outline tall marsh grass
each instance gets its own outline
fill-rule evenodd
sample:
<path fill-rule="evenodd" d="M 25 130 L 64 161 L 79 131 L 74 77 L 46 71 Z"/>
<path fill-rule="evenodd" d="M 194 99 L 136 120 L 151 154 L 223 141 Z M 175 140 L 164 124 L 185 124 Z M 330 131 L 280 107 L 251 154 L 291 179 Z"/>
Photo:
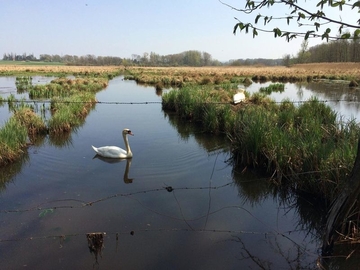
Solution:
<path fill-rule="evenodd" d="M 29 98 L 50 99 L 51 103 L 50 107 L 51 115 L 51 119 L 45 119 L 45 105 L 41 109 L 41 115 L 38 115 L 31 106 L 27 105 L 23 102 L 16 101 L 14 95 L 10 95 L 6 100 L 10 111 L 14 112 L 9 120 L 0 131 L 0 166 L 17 160 L 22 154 L 27 142 L 36 143 L 48 133 L 53 137 L 56 134 L 66 133 L 83 124 L 85 118 L 96 103 L 95 93 L 107 86 L 109 76 L 97 76 L 93 77 L 71 79 L 63 78 L 56 79 L 46 85 L 40 85 L 32 86 L 29 82 L 32 77 L 18 77 L 18 86 L 23 90 L 29 90 Z M 0 100 L 0 104 L 6 101 Z"/>
<path fill-rule="evenodd" d="M 78 92 L 90 92 L 95 93 L 100 90 L 104 88 L 108 85 L 108 78 L 100 77 L 101 78 L 93 77 L 87 78 L 80 78 L 74 79 L 60 78 L 52 80 L 51 83 L 44 85 L 37 85 L 32 87 L 29 91 L 29 96 L 31 99 L 38 98 L 42 98 L 49 99 L 53 97 L 68 97 Z"/>
<path fill-rule="evenodd" d="M 14 161 L 18 159 L 23 154 L 23 150 L 26 145 L 27 137 L 27 130 L 16 117 L 12 116 L 4 125 L 0 130 L 0 165 L 5 165 Z"/>
<path fill-rule="evenodd" d="M 163 109 L 176 111 L 179 117 L 198 123 L 206 132 L 224 132 L 230 137 L 232 152 L 232 160 L 236 166 L 252 167 L 264 170 L 271 175 L 276 183 L 286 183 L 295 189 L 323 195 L 328 198 L 332 198 L 341 187 L 351 170 L 355 159 L 357 143 L 360 133 L 360 129 L 354 121 L 343 122 L 339 120 L 338 115 L 328 106 L 314 98 L 297 106 L 286 100 L 279 104 L 258 93 L 247 98 L 246 102 L 235 106 L 231 105 L 232 89 L 218 91 L 210 87 L 206 88 L 184 88 L 177 90 L 171 91 L 163 96 Z"/>
<path fill-rule="evenodd" d="M 85 118 L 93 107 L 94 107 L 96 102 L 95 97 L 92 93 L 79 93 L 69 98 L 53 98 L 51 101 L 51 108 L 52 116 L 48 122 L 48 128 L 50 133 L 56 133 L 69 132 L 72 128 L 77 127 L 83 124 Z"/>

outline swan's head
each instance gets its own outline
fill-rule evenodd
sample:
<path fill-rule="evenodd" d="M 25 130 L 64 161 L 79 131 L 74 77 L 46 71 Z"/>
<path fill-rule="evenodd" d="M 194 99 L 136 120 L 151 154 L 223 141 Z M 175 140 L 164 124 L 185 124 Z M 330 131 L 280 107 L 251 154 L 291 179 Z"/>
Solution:
<path fill-rule="evenodd" d="M 127 128 L 125 128 L 122 133 L 124 134 L 122 135 L 133 135 L 131 136 L 135 135 L 131 132 L 131 130 Z"/>

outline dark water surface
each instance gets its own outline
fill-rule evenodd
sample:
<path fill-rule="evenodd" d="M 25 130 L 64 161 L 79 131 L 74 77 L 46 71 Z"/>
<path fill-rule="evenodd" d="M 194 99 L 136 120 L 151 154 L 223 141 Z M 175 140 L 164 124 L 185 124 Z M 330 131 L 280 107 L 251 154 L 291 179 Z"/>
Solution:
<path fill-rule="evenodd" d="M 55 141 L 46 138 L 42 144 L 30 147 L 23 160 L 2 170 L 2 180 L 7 182 L 2 187 L 0 195 L 0 249 L 1 269 L 291 269 L 315 269 L 321 246 L 320 232 L 322 212 L 302 198 L 287 197 L 268 187 L 267 181 L 248 173 L 237 172 L 225 162 L 230 158 L 226 138 L 202 133 L 190 124 L 181 123 L 172 115 L 161 111 L 161 97 L 153 87 L 144 87 L 118 77 L 112 80 L 107 88 L 96 95 L 100 102 L 119 102 L 115 104 L 99 103 L 86 119 L 84 124 L 67 138 Z M 134 156 L 131 160 L 104 160 L 95 157 L 91 146 L 116 145 L 123 147 L 121 132 L 126 126 L 136 135 L 128 139 Z M 104 248 L 98 253 L 88 247 L 87 233 L 103 233 Z M 348 115 L 357 115 L 358 110 L 353 109 Z M 3 116 L 8 107 L 2 107 L 0 112 Z M 13 90 L 14 84 L 3 86 Z M 157 102 L 149 104 L 137 104 L 142 102 Z"/>

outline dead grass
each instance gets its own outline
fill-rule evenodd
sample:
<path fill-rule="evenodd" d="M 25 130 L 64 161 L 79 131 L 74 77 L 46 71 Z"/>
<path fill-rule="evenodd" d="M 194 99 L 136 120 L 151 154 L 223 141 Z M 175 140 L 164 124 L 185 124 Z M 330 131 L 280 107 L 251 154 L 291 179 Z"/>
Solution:
<path fill-rule="evenodd" d="M 244 83 L 244 80 L 283 82 L 309 81 L 317 79 L 347 80 L 360 82 L 360 63 L 314 63 L 312 64 L 300 64 L 289 67 L 281 66 L 273 67 L 255 66 L 229 67 L 231 66 L 213 67 L 129 67 L 125 68 L 121 66 L 52 66 L 0 65 L 0 75 L 29 74 L 49 75 L 54 74 L 70 74 L 85 75 L 89 74 L 106 75 L 125 73 L 127 79 L 131 79 L 135 80 L 139 83 L 155 85 L 182 87 L 186 84 L 209 84 L 238 83 Z"/>
<path fill-rule="evenodd" d="M 154 67 L 135 67 L 127 68 L 127 72 L 138 82 L 151 84 L 160 82 L 166 85 L 172 85 L 186 83 L 193 83 L 197 84 L 212 83 L 217 84 L 221 83 L 232 82 L 246 78 L 250 78 L 254 80 L 265 81 L 300 81 L 316 79 L 332 79 L 355 80 L 360 80 L 360 63 L 318 63 L 314 64 L 301 64 L 290 67 L 281 66 L 273 67 L 259 67 L 255 66 L 241 67 Z"/>
<path fill-rule="evenodd" d="M 222 67 L 131 67 L 126 69 L 130 72 L 140 73 L 144 76 L 148 76 L 153 77 L 155 74 L 161 76 L 168 76 L 168 80 L 188 81 L 199 82 L 205 78 L 212 82 L 218 81 L 223 77 L 243 77 L 264 76 L 270 78 L 274 76 L 279 77 L 284 76 L 288 77 L 305 78 L 308 76 L 317 77 L 328 77 L 332 76 L 341 77 L 345 77 L 360 80 L 360 63 L 315 63 L 311 64 L 299 64 L 288 68 L 284 66 L 270 67 L 259 66 L 233 67 L 226 66 Z M 0 65 L 0 73 L 15 72 L 28 72 L 41 74 L 46 73 L 109 73 L 121 70 L 125 70 L 124 67 L 114 66 L 59 66 L 5 65 Z M 149 80 L 146 78 L 145 82 Z"/>
<path fill-rule="evenodd" d="M 124 68 L 123 67 L 115 66 L 46 66 L 20 65 L 22 66 L 16 65 L 0 65 L 0 74 L 12 72 L 17 72 L 21 73 L 25 72 L 42 74 L 51 73 L 87 73 L 85 72 L 92 73 L 110 73 L 118 71 Z"/>

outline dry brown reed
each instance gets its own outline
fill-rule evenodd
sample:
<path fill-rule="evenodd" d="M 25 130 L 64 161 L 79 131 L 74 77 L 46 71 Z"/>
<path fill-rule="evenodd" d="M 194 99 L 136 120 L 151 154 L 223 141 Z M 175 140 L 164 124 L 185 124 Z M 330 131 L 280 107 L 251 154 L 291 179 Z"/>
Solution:
<path fill-rule="evenodd" d="M 135 67 L 127 68 L 127 73 L 132 75 L 128 76 L 140 83 L 156 84 L 160 82 L 166 85 L 176 85 L 180 86 L 185 83 L 204 84 L 217 84 L 221 83 L 232 82 L 246 78 L 250 78 L 254 80 L 263 81 L 302 81 L 314 79 L 333 79 L 360 80 L 360 63 L 318 63 L 314 64 L 300 64 L 289 67 L 281 66 L 272 67 L 246 66 L 232 67 L 228 66 L 216 67 Z"/>
<path fill-rule="evenodd" d="M 283 77 L 290 77 L 306 79 L 308 76 L 315 77 L 350 78 L 360 80 L 360 63 L 311 63 L 309 64 L 298 64 L 290 67 L 280 66 L 273 67 L 255 66 L 244 66 L 234 67 L 230 66 L 212 67 L 127 67 L 127 72 L 143 73 L 143 76 L 162 76 L 164 81 L 169 83 L 192 82 L 200 82 L 205 77 L 212 82 L 216 83 L 220 81 L 225 77 L 244 77 L 263 76 L 269 78 L 275 77 L 279 78 Z M 59 66 L 7 65 L 0 65 L 0 73 L 17 72 L 28 72 L 41 74 L 48 73 L 109 73 L 126 69 L 122 66 Z M 147 82 L 147 79 L 142 82 Z"/>
<path fill-rule="evenodd" d="M 115 66 L 49 66 L 43 65 L 45 66 L 22 65 L 0 65 L 0 73 L 15 72 L 20 72 L 18 73 L 26 72 L 42 74 L 45 73 L 86 73 L 84 72 L 93 73 L 111 73 L 123 69 L 123 67 Z"/>

